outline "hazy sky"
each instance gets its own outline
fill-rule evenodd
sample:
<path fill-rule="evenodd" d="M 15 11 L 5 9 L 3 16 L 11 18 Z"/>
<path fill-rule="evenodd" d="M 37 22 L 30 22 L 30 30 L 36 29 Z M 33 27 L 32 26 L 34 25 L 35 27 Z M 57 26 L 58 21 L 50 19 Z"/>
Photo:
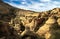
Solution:
<path fill-rule="evenodd" d="M 13 6 L 16 7 L 23 9 L 35 11 L 39 11 L 37 12 L 49 10 L 57 7 L 60 7 L 60 0 L 2 0 L 7 3 L 8 3 Z"/>

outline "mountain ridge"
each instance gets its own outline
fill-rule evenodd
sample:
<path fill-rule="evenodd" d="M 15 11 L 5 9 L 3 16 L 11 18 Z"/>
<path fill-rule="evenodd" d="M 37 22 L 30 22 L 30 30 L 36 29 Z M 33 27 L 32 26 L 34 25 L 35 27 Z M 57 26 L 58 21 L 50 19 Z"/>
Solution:
<path fill-rule="evenodd" d="M 58 17 L 60 17 L 60 8 L 55 8 L 47 11 L 39 12 L 32 11 L 28 10 L 20 9 L 12 6 L 8 4 L 3 2 L 3 1 L 0 0 L 0 14 L 5 15 L 10 15 L 6 17 L 12 17 L 10 16 L 15 17 L 15 15 L 18 16 L 18 15 L 29 16 L 39 16 L 37 15 L 42 14 L 48 16 L 49 16 L 53 14 L 57 16 Z"/>

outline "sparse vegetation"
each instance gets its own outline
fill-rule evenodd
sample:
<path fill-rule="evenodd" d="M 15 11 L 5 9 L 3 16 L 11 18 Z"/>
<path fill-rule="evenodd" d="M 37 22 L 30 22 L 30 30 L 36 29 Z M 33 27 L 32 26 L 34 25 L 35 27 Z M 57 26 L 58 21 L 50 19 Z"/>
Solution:
<path fill-rule="evenodd" d="M 55 8 L 51 10 L 43 12 L 37 12 L 26 10 L 16 8 L 9 5 L 1 1 L 0 2 L 0 6 L 1 4 L 0 9 L 0 39 L 60 39 L 60 8 Z M 4 6 L 6 7 L 3 7 Z"/>

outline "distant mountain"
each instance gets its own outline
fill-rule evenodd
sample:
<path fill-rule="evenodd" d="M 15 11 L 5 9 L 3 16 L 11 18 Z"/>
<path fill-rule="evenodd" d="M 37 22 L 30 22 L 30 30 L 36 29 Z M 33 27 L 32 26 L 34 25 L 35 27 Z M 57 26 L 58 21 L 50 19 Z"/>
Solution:
<path fill-rule="evenodd" d="M 11 6 L 11 5 L 8 4 L 3 2 L 3 1 L 0 0 L 0 20 L 6 20 L 6 21 L 10 20 L 10 19 L 15 17 L 15 15 L 14 11 L 16 8 Z"/>
<path fill-rule="evenodd" d="M 12 6 L 8 4 L 3 2 L 3 1 L 0 0 L 0 15 L 3 15 L 1 16 L 0 17 L 0 18 L 3 17 L 5 17 L 6 16 L 11 18 L 12 16 L 13 18 L 17 15 L 18 17 L 18 15 L 23 16 L 38 16 L 39 14 L 44 15 L 46 15 L 46 17 L 53 15 L 57 15 L 55 16 L 60 17 L 60 8 L 55 8 L 51 10 L 42 12 L 38 12 L 27 10 L 17 8 Z"/>

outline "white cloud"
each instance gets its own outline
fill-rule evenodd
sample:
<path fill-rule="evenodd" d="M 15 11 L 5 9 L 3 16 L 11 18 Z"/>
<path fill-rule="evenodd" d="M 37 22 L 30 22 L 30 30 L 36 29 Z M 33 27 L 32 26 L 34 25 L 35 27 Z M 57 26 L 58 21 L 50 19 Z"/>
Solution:
<path fill-rule="evenodd" d="M 21 2 L 21 4 L 26 4 L 26 2 Z"/>
<path fill-rule="evenodd" d="M 50 2 L 52 0 L 39 0 L 42 2 Z"/>
<path fill-rule="evenodd" d="M 57 5 L 58 4 L 60 4 L 60 2 L 54 1 L 53 3 Z"/>
<path fill-rule="evenodd" d="M 17 7 L 23 9 L 35 11 L 37 11 L 37 12 L 49 10 L 53 8 L 60 7 L 60 3 L 56 1 L 48 0 L 39 0 L 43 2 L 33 2 L 32 0 L 28 0 L 32 2 L 32 4 L 27 3 L 26 0 L 24 0 L 24 1 L 20 3 L 25 4 L 28 6 L 22 5 L 17 5 L 12 2 L 10 3 L 9 4 L 15 7 Z M 45 3 L 44 4 L 44 2 L 45 2 Z"/>

